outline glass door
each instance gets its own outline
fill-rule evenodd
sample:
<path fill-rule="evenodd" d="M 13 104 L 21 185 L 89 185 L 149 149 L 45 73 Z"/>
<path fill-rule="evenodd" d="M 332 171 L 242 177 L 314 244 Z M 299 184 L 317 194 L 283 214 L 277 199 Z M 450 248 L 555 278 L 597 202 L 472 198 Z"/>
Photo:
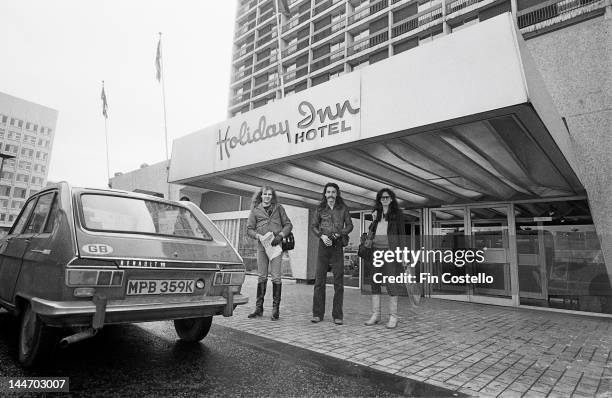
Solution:
<path fill-rule="evenodd" d="M 471 248 L 482 251 L 484 255 L 484 261 L 480 262 L 475 261 L 467 267 L 471 275 L 476 276 L 479 281 L 471 284 L 471 294 L 478 296 L 511 297 L 510 270 L 511 264 L 509 232 L 508 221 L 509 205 L 486 207 L 469 207 Z"/>

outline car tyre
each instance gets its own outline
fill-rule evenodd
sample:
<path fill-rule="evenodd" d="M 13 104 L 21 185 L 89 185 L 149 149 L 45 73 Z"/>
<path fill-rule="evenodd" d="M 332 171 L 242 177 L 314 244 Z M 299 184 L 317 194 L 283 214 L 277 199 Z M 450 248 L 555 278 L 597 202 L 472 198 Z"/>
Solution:
<path fill-rule="evenodd" d="M 174 320 L 175 329 L 180 339 L 186 342 L 199 342 L 209 333 L 212 323 L 212 315 L 207 317 L 180 319 Z"/>
<path fill-rule="evenodd" d="M 22 311 L 19 331 L 18 358 L 23 367 L 30 368 L 41 362 L 52 347 L 52 334 L 50 328 L 43 323 L 36 313 L 34 313 L 29 302 Z"/>

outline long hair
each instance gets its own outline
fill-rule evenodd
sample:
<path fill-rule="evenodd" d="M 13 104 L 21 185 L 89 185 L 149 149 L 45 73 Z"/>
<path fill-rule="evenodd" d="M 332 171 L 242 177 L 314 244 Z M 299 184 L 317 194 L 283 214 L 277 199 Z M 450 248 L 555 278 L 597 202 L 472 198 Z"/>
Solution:
<path fill-rule="evenodd" d="M 375 209 L 377 213 L 376 221 L 380 221 L 383 214 L 383 208 L 381 198 L 384 193 L 387 193 L 391 198 L 386 218 L 387 221 L 396 220 L 400 212 L 395 193 L 388 188 L 383 188 L 377 192 L 375 204 Z"/>
<path fill-rule="evenodd" d="M 272 197 L 271 204 L 276 205 L 277 203 L 277 197 L 276 190 L 272 187 L 268 185 L 263 185 L 259 190 L 255 192 L 252 198 L 251 205 L 251 209 L 253 209 L 259 205 L 262 201 L 262 195 L 264 191 L 268 190 L 272 191 Z"/>
<path fill-rule="evenodd" d="M 332 187 L 336 189 L 337 194 L 336 199 L 336 204 L 341 205 L 341 206 L 345 205 L 343 200 L 341 196 L 341 193 L 339 187 L 336 183 L 330 182 L 328 182 L 324 187 L 323 189 L 321 202 L 319 204 L 319 208 L 324 209 L 327 205 L 327 200 L 325 194 L 328 187 Z"/>

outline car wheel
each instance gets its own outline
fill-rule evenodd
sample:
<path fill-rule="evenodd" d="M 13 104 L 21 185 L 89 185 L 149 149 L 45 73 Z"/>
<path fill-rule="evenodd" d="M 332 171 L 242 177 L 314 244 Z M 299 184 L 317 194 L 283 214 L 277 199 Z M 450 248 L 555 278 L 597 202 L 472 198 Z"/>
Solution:
<path fill-rule="evenodd" d="M 175 329 L 180 339 L 187 342 L 198 342 L 207 336 L 212 324 L 212 315 L 207 317 L 180 319 L 174 320 Z"/>
<path fill-rule="evenodd" d="M 27 303 L 22 313 L 19 334 L 19 360 L 22 365 L 27 368 L 31 367 L 40 362 L 40 361 L 51 348 L 51 332 L 49 329 L 32 310 L 31 305 Z"/>

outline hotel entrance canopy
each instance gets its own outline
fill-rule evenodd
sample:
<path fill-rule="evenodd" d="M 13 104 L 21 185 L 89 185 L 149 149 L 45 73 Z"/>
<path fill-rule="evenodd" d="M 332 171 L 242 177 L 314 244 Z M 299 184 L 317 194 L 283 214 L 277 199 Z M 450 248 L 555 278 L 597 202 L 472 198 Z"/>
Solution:
<path fill-rule="evenodd" d="M 402 207 L 413 208 L 465 203 L 560 197 L 584 194 L 584 189 L 573 170 L 574 161 L 569 133 L 557 111 L 510 16 L 506 14 L 488 20 L 270 104 L 175 140 L 169 176 L 170 182 L 247 196 L 263 185 L 275 186 L 283 203 L 312 207 L 320 201 L 323 185 L 330 181 L 338 182 L 347 205 L 354 209 L 371 208 L 377 190 L 389 186 L 395 191 Z"/>

